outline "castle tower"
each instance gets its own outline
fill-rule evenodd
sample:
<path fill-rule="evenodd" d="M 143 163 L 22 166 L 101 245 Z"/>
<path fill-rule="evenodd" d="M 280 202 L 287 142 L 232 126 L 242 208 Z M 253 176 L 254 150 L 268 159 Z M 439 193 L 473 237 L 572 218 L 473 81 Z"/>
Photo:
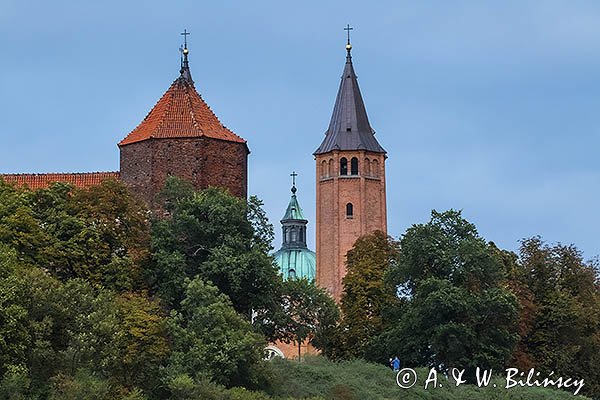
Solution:
<path fill-rule="evenodd" d="M 297 189 L 295 183 L 296 172 L 292 173 L 293 178 L 292 195 L 284 216 L 281 221 L 283 242 L 281 247 L 274 255 L 276 261 L 280 269 L 283 279 L 306 278 L 311 281 L 315 279 L 316 267 L 316 258 L 315 253 L 308 248 L 306 240 L 308 219 L 306 219 L 300 206 L 296 195 Z"/>
<path fill-rule="evenodd" d="M 343 291 L 342 280 L 346 273 L 346 255 L 359 237 L 377 230 L 387 232 L 386 211 L 385 166 L 386 152 L 379 144 L 370 125 L 353 66 L 351 54 L 352 47 L 348 36 L 346 61 L 331 120 L 323 141 L 314 154 L 316 162 L 316 228 L 317 284 L 330 292 L 335 299 L 339 300 Z"/>
<path fill-rule="evenodd" d="M 249 152 L 246 141 L 224 126 L 198 93 L 191 75 L 188 58 L 187 41 L 182 49 L 180 75 L 172 84 L 140 124 L 119 143 L 120 153 L 120 178 L 142 199 L 153 208 L 155 201 L 155 196 L 161 191 L 168 176 L 172 175 L 180 177 L 190 182 L 196 189 L 202 189 L 212 186 L 225 187 L 233 195 L 245 198 L 247 194 L 247 159 Z M 184 38 L 189 33 L 183 32 Z"/>

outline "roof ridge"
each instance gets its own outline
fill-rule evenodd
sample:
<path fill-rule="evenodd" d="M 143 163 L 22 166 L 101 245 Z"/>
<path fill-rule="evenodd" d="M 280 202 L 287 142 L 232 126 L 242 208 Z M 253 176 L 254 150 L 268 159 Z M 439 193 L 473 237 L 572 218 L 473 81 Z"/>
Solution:
<path fill-rule="evenodd" d="M 15 176 L 36 175 L 75 175 L 98 174 L 111 174 L 115 173 L 116 174 L 120 173 L 120 171 L 91 171 L 87 172 L 35 172 L 29 173 L 25 172 L 13 173 L 0 173 L 0 176 Z"/>
<path fill-rule="evenodd" d="M 169 87 L 165 93 L 158 99 L 152 108 L 148 112 L 146 116 L 130 133 L 130 134 L 137 130 L 144 122 L 146 122 L 152 113 L 165 97 L 169 92 L 173 86 L 175 82 L 173 82 Z M 164 107 L 164 109 L 161 114 L 160 118 L 157 123 L 152 130 L 153 133 L 157 128 L 157 127 L 163 119 L 166 113 L 167 113 L 168 107 Z M 171 95 L 171 102 L 173 98 L 173 95 Z M 125 140 L 126 138 L 122 139 Z"/>
<path fill-rule="evenodd" d="M 8 174 L 0 174 L 0 179 L 9 184 L 28 187 L 33 190 L 48 188 L 51 184 L 59 182 L 69 183 L 76 187 L 85 188 L 98 185 L 104 181 L 110 179 L 120 179 L 120 172 L 116 171 L 99 171 L 97 172 L 81 172 L 59 173 L 30 173 Z"/>
<path fill-rule="evenodd" d="M 154 137 L 155 134 L 158 130 L 163 125 L 165 121 L 165 117 L 169 114 L 169 107 L 174 101 L 175 93 L 172 92 L 172 89 L 175 84 L 176 80 L 171 85 L 167 90 L 163 96 L 159 99 L 159 103 L 170 91 L 170 97 L 166 102 L 163 110 L 158 121 L 154 127 L 150 132 L 150 137 Z"/>
<path fill-rule="evenodd" d="M 190 94 L 188 90 L 190 88 L 186 88 L 185 93 L 186 93 L 188 104 L 189 102 L 190 109 L 189 111 L 191 116 L 194 127 L 195 127 L 200 131 L 201 135 L 205 134 L 203 129 L 201 128 L 200 124 L 197 120 L 194 109 L 193 105 L 192 94 Z M 202 101 L 201 95 L 194 90 L 198 96 L 199 96 L 201 101 Z M 218 122 L 218 117 L 217 120 Z"/>

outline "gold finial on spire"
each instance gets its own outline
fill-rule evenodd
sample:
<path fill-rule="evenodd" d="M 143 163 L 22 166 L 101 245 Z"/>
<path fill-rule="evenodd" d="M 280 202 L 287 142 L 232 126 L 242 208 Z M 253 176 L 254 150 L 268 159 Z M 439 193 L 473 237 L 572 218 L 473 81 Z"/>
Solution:
<path fill-rule="evenodd" d="M 183 46 L 180 46 L 181 58 L 181 66 L 180 71 L 181 77 L 185 78 L 189 83 L 193 85 L 193 81 L 190 74 L 188 57 L 189 51 L 187 47 L 187 36 L 191 34 L 185 29 L 181 34 L 184 38 L 184 42 Z"/>

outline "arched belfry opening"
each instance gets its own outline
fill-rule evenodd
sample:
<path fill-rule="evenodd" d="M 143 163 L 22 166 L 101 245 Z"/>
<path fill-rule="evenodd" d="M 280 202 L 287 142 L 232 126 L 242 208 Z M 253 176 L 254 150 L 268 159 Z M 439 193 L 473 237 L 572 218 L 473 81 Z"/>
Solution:
<path fill-rule="evenodd" d="M 348 175 L 348 162 L 346 158 L 344 157 L 343 156 L 340 160 L 340 175 L 344 176 Z"/>
<path fill-rule="evenodd" d="M 351 175 L 358 175 L 359 173 L 359 165 L 358 158 L 356 157 L 352 157 L 351 160 Z"/>

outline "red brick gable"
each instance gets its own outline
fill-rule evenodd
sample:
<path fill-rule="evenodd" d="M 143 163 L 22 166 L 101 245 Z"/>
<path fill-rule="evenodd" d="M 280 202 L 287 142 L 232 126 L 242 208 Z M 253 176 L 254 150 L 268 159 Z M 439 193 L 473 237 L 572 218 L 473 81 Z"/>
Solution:
<path fill-rule="evenodd" d="M 59 182 L 69 183 L 80 188 L 86 188 L 98 185 L 105 180 L 112 179 L 118 180 L 120 176 L 119 172 L 91 172 L 89 173 L 53 173 L 31 174 L 0 174 L 0 179 L 7 183 L 19 186 L 25 186 L 33 190 L 48 188 L 52 183 Z"/>
<path fill-rule="evenodd" d="M 174 138 L 205 137 L 241 143 L 247 142 L 222 125 L 216 116 L 187 79 L 180 77 L 174 82 L 140 124 L 120 142 L 119 146 L 127 145 L 133 143 L 153 138 Z"/>

